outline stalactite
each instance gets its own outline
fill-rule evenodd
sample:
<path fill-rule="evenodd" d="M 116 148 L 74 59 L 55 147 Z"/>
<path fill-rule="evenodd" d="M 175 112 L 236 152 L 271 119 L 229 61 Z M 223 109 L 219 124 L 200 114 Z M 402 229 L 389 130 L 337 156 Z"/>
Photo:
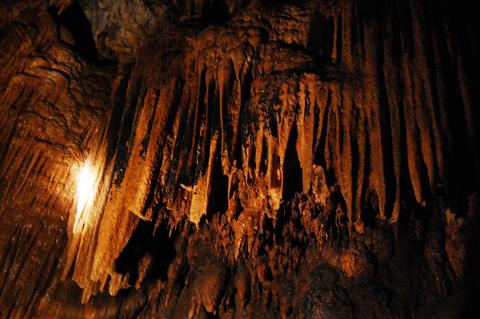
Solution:
<path fill-rule="evenodd" d="M 118 24 L 118 20 L 91 23 L 99 52 L 90 52 L 65 35 L 70 30 L 57 19 L 72 5 L 68 2 L 18 4 L 0 11 L 0 47 L 6 52 L 0 58 L 0 214 L 8 220 L 5 234 L 0 234 L 0 294 L 1 316 L 72 315 L 54 303 L 70 305 L 74 298 L 84 303 L 71 306 L 75 316 L 218 317 L 249 317 L 255 314 L 268 317 L 402 317 L 408 315 L 426 317 L 439 312 L 417 307 L 458 289 L 469 274 L 466 268 L 478 205 L 477 94 L 472 80 L 478 63 L 461 37 L 468 25 L 456 25 L 447 11 L 451 2 L 389 1 L 375 3 L 353 0 L 311 1 L 296 4 L 258 1 L 205 1 L 150 4 L 140 0 L 134 9 L 153 19 L 121 28 L 139 31 L 128 40 L 115 32 L 100 40 L 104 26 Z M 75 229 L 75 173 L 84 161 L 91 161 L 98 181 L 92 206 Z M 136 5 L 119 2 L 120 11 L 110 17 L 103 8 L 97 15 L 115 19 L 132 16 L 122 9 Z M 31 284 L 19 289 L 19 301 L 12 301 L 12 286 L 31 276 Z M 96 14 L 88 4 L 81 2 L 89 17 Z M 98 57 L 120 58 L 118 66 Z M 418 293 L 416 285 L 426 288 Z"/>

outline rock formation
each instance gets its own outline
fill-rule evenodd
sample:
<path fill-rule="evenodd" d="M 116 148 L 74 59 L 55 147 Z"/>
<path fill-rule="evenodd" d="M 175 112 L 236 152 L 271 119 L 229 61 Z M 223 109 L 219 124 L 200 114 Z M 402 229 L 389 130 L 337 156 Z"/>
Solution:
<path fill-rule="evenodd" d="M 476 21 L 476 7 L 468 1 L 440 0 L 307 0 L 303 1 L 231 0 L 97 0 L 4 1 L 0 6 L 0 212 L 0 318 L 467 318 L 474 308 L 480 281 L 479 241 L 480 177 L 479 120 L 480 26 Z M 78 209 L 78 173 L 86 162 L 92 167 L 94 196 L 84 209 Z"/>

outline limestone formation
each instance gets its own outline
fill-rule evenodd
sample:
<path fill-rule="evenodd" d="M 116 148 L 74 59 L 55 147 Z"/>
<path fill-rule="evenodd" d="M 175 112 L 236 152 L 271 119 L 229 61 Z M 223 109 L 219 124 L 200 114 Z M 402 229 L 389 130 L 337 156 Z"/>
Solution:
<path fill-rule="evenodd" d="M 480 288 L 479 233 L 480 182 L 479 33 L 475 5 L 465 0 L 384 0 L 307 0 L 303 1 L 231 0 L 139 0 L 57 1 L 25 0 L 0 3 L 0 264 L 0 318 L 467 318 L 476 305 L 476 290 Z M 77 209 L 78 173 L 87 162 L 94 177 L 94 197 L 85 209 Z"/>

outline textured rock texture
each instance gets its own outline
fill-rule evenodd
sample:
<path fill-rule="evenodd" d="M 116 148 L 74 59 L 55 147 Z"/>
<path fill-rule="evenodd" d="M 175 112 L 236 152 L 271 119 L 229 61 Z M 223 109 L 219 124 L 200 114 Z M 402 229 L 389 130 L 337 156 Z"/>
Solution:
<path fill-rule="evenodd" d="M 480 265 L 479 258 L 480 160 L 479 25 L 476 21 L 476 7 L 468 1 L 397 0 L 225 1 L 218 0 L 166 1 L 41 1 L 2 2 L 0 9 L 0 234 L 0 317 L 9 318 L 400 318 L 468 318 L 478 301 Z M 78 169 L 88 161 L 97 175 L 94 204 L 80 215 L 76 211 L 76 181 Z"/>

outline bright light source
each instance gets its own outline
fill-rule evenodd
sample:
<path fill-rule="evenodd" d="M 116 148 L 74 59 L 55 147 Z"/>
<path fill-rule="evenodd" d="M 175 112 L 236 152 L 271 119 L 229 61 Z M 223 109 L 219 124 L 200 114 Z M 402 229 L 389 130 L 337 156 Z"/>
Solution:
<path fill-rule="evenodd" d="M 87 213 L 92 203 L 94 198 L 95 188 L 95 179 L 96 181 L 94 170 L 88 162 L 81 166 L 77 174 L 77 209 L 74 223 L 73 232 L 77 233 L 80 227 L 80 224 L 84 224 L 89 220 L 85 220 L 88 218 Z"/>

